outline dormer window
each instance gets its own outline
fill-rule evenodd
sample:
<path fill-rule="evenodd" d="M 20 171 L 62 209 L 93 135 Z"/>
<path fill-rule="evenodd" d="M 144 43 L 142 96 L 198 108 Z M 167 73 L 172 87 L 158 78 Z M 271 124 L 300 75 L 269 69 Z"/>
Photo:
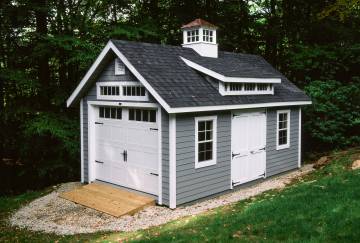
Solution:
<path fill-rule="evenodd" d="M 203 41 L 206 42 L 211 42 L 212 44 L 213 40 L 213 32 L 212 30 L 204 29 L 203 30 Z"/>
<path fill-rule="evenodd" d="M 187 42 L 189 43 L 194 42 L 198 42 L 199 40 L 199 31 L 198 29 L 196 30 L 188 30 L 187 33 Z"/>
<path fill-rule="evenodd" d="M 148 93 L 144 86 L 143 86 L 138 82 L 128 81 L 116 82 L 100 82 L 96 83 L 97 87 L 97 99 L 102 100 L 120 100 L 143 101 L 149 101 Z"/>
<path fill-rule="evenodd" d="M 269 94 L 273 94 L 273 84 L 271 83 L 253 83 L 223 82 L 219 82 L 219 90 L 222 95 L 254 95 Z"/>

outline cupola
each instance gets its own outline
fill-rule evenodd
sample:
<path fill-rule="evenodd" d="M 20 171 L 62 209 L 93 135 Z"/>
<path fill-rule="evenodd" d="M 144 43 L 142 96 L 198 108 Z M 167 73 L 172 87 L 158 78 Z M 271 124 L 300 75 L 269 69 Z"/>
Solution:
<path fill-rule="evenodd" d="M 183 42 L 182 46 L 185 47 L 194 49 L 201 56 L 217 58 L 218 56 L 217 31 L 217 26 L 214 25 L 202 19 L 197 19 L 187 24 L 182 26 L 181 28 L 183 32 Z"/>

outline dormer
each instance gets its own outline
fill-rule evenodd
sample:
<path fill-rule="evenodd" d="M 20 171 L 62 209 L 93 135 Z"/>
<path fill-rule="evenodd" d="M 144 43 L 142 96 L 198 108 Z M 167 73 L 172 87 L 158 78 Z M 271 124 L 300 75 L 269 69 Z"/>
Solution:
<path fill-rule="evenodd" d="M 183 42 L 182 46 L 185 47 L 194 49 L 201 56 L 217 58 L 218 56 L 217 32 L 217 27 L 214 25 L 204 20 L 200 19 L 196 19 L 188 24 L 182 26 L 183 36 Z"/>

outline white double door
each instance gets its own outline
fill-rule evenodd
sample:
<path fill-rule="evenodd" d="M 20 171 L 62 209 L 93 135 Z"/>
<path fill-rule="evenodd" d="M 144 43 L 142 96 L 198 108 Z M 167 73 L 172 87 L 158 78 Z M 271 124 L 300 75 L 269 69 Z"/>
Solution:
<path fill-rule="evenodd" d="M 265 177 L 266 163 L 266 113 L 263 111 L 246 112 L 242 111 L 233 112 L 232 121 L 232 132 L 231 136 L 232 150 L 231 173 L 232 181 L 233 185 L 239 184 Z"/>
<path fill-rule="evenodd" d="M 128 109 L 122 108 L 122 120 L 112 119 L 105 119 L 95 118 L 95 168 L 96 179 L 152 194 L 157 195 L 158 191 L 158 130 L 157 123 L 134 121 L 128 120 Z"/>

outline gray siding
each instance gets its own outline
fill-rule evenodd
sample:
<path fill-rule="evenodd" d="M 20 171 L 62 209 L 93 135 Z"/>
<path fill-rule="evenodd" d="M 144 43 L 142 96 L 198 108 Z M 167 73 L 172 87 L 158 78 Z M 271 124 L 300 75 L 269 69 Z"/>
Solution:
<path fill-rule="evenodd" d="M 266 154 L 266 172 L 267 176 L 271 176 L 280 173 L 290 170 L 298 168 L 298 156 L 299 152 L 298 150 L 299 128 L 299 107 L 294 107 L 292 108 L 285 108 L 267 109 L 267 117 Z M 277 110 L 283 110 L 285 109 L 290 109 L 290 147 L 285 149 L 276 150 L 276 142 Z"/>
<path fill-rule="evenodd" d="M 169 117 L 166 111 L 162 109 L 162 120 L 161 125 L 162 135 L 161 133 L 162 139 L 162 196 L 163 204 L 169 206 Z"/>
<path fill-rule="evenodd" d="M 206 115 L 217 115 L 217 164 L 211 166 L 195 169 L 195 122 L 194 117 L 201 115 L 196 114 L 176 115 L 176 189 L 177 205 L 192 201 L 204 197 L 221 192 L 230 188 L 230 181 L 231 141 L 231 116 L 230 112 L 222 112 L 224 113 L 210 114 L 203 114 Z"/>
<path fill-rule="evenodd" d="M 94 101 L 98 100 L 96 94 L 96 82 L 111 82 L 138 81 L 135 76 L 131 73 L 129 69 L 125 68 L 125 75 L 114 75 L 115 69 L 115 59 L 112 59 L 105 67 L 103 71 L 99 75 L 96 80 L 91 86 L 86 94 L 83 98 L 83 134 L 84 168 L 83 167 L 84 173 L 84 181 L 88 183 L 88 118 L 87 101 Z M 153 97 L 149 96 L 150 102 L 156 102 Z M 135 100 L 130 102 L 136 102 Z M 118 101 L 123 101 L 122 99 Z"/>

